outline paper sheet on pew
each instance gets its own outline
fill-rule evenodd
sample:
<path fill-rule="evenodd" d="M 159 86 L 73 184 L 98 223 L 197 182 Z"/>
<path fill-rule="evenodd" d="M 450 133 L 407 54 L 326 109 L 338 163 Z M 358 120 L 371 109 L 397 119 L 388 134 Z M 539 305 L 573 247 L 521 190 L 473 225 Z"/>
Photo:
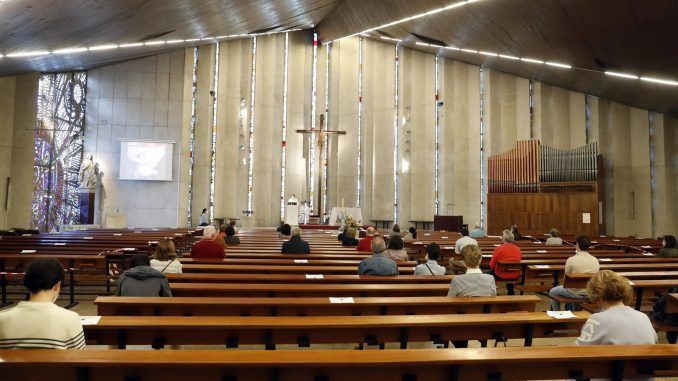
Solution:
<path fill-rule="evenodd" d="M 444 236 L 442 237 L 440 238 L 442 239 L 447 239 L 450 237 Z"/>
<path fill-rule="evenodd" d="M 649 245 L 645 245 L 640 247 L 647 249 L 651 249 L 653 247 Z"/>
<path fill-rule="evenodd" d="M 306 279 L 324 279 L 324 278 L 323 274 L 306 274 Z"/>
<path fill-rule="evenodd" d="M 92 325 L 96 325 L 100 322 L 101 316 L 80 316 L 82 326 Z"/>
<path fill-rule="evenodd" d="M 429 236 L 432 234 L 428 233 L 424 233 L 425 236 Z"/>
<path fill-rule="evenodd" d="M 32 236 L 32 234 L 22 234 L 23 237 L 28 237 Z"/>
<path fill-rule="evenodd" d="M 83 237 L 84 240 L 92 240 L 95 238 L 93 237 L 89 236 L 87 237 Z"/>
<path fill-rule="evenodd" d="M 66 246 L 66 243 L 60 242 L 56 242 L 58 243 L 54 243 L 54 246 Z"/>
<path fill-rule="evenodd" d="M 647 252 L 643 252 L 642 255 L 647 256 L 654 256 L 654 254 L 652 253 Z"/>
<path fill-rule="evenodd" d="M 112 235 L 117 236 L 122 236 L 122 233 L 115 233 Z"/>
<path fill-rule="evenodd" d="M 540 269 L 549 269 L 550 267 L 550 265 L 535 265 L 535 268 Z"/>
<path fill-rule="evenodd" d="M 547 311 L 547 315 L 553 318 L 558 319 L 568 319 L 574 318 L 578 317 L 571 312 L 571 311 Z"/>
<path fill-rule="evenodd" d="M 294 263 L 308 263 L 308 260 L 306 259 L 296 259 L 295 258 Z"/>
<path fill-rule="evenodd" d="M 546 250 L 536 250 L 537 253 L 548 253 L 548 251 Z"/>
<path fill-rule="evenodd" d="M 329 297 L 330 303 L 339 304 L 348 304 L 355 303 L 353 297 Z"/>
<path fill-rule="evenodd" d="M 610 262 L 613 260 L 610 258 L 599 258 L 599 262 Z"/>
<path fill-rule="evenodd" d="M 453 250 L 455 249 L 454 246 L 446 246 L 444 247 L 443 248 L 443 249 L 448 250 Z"/>
<path fill-rule="evenodd" d="M 24 254 L 32 254 L 37 252 L 37 250 L 23 250 L 19 253 Z"/>

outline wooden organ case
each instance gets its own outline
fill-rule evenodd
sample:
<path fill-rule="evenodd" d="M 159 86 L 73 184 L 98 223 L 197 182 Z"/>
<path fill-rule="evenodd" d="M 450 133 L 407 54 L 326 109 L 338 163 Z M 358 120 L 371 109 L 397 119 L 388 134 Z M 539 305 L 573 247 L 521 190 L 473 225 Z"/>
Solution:
<path fill-rule="evenodd" d="M 517 141 L 516 148 L 488 158 L 487 226 L 489 234 L 500 235 L 502 230 L 507 229 L 516 224 L 523 235 L 542 236 L 552 228 L 560 230 L 562 234 L 570 235 L 585 234 L 592 236 L 604 235 L 604 225 L 599 217 L 603 211 L 603 192 L 599 181 L 602 173 L 602 162 L 596 142 L 570 150 L 564 150 L 542 145 L 537 140 Z"/>

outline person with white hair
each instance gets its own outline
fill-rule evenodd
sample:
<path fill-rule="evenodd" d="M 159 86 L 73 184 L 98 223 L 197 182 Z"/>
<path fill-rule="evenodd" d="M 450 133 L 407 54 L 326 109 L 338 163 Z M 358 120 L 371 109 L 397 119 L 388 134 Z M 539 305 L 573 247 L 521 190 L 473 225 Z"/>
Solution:
<path fill-rule="evenodd" d="M 215 226 L 209 225 L 204 227 L 203 232 L 203 236 L 201 240 L 193 245 L 190 255 L 193 258 L 208 258 L 223 259 L 225 256 L 225 249 L 215 241 L 218 236 L 218 232 Z"/>
<path fill-rule="evenodd" d="M 481 238 L 486 236 L 486 232 L 482 229 L 480 222 L 476 222 L 472 231 L 471 229 L 469 236 L 472 238 Z"/>
<path fill-rule="evenodd" d="M 298 226 L 291 228 L 291 236 L 289 241 L 283 243 L 281 251 L 282 254 L 311 254 L 309 243 L 301 239 L 302 230 Z"/>
<path fill-rule="evenodd" d="M 494 276 L 496 280 L 518 281 L 521 272 L 511 269 L 506 269 L 498 263 L 503 261 L 518 262 L 522 260 L 522 255 L 521 250 L 518 246 L 514 244 L 514 234 L 509 230 L 504 230 L 502 233 L 502 244 L 495 248 L 490 261 L 490 266 L 491 270 L 490 274 Z M 506 283 L 508 295 L 514 295 L 514 283 Z"/>

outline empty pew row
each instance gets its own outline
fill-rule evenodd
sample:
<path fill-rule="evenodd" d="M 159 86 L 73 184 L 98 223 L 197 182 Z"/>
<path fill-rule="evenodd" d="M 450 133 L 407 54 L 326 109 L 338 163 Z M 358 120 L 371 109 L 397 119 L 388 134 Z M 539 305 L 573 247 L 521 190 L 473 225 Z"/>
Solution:
<path fill-rule="evenodd" d="M 121 380 L 154 381 L 174 381 L 192 379 L 204 381 L 343 381 L 363 379 L 390 381 L 417 380 L 438 381 L 486 380 L 565 379 L 607 378 L 616 381 L 632 378 L 678 375 L 678 346 L 659 345 L 620 346 L 483 348 L 479 349 L 422 349 L 370 351 L 335 350 L 306 350 L 301 357 L 297 351 L 225 350 L 122 351 L 118 350 L 72 351 L 44 350 L 0 351 L 0 371 L 6 381 L 24 381 L 40 379 L 55 381 L 104 381 Z"/>
<path fill-rule="evenodd" d="M 444 345 L 453 340 L 505 341 L 509 339 L 524 339 L 525 346 L 531 346 L 533 339 L 553 336 L 555 331 L 577 337 L 581 328 L 589 316 L 589 312 L 576 312 L 575 317 L 568 319 L 555 319 L 542 312 L 517 312 L 502 314 L 405 315 L 369 316 L 345 316 L 340 319 L 330 316 L 279 316 L 275 317 L 259 316 L 231 316 L 227 317 L 211 316 L 102 316 L 97 324 L 83 326 L 87 343 L 95 345 L 111 345 L 123 350 L 128 345 L 151 345 L 157 349 L 170 345 L 222 345 L 228 348 L 236 348 L 242 345 L 264 345 L 268 349 L 275 349 L 276 345 L 295 344 L 301 347 L 308 347 L 313 344 L 336 344 L 363 343 L 382 346 L 386 343 L 399 343 L 401 349 L 406 349 L 409 342 L 431 342 Z"/>
<path fill-rule="evenodd" d="M 454 298 L 425 296 L 417 297 L 354 297 L 350 303 L 338 303 L 328 297 L 303 297 L 289 298 L 281 297 L 269 298 L 265 297 L 253 298 L 234 297 L 230 298 L 218 297 L 175 297 L 171 298 L 153 297 L 98 297 L 94 302 L 99 316 L 261 316 L 347 316 L 370 315 L 415 315 L 500 313 L 521 311 L 534 312 L 541 299 L 534 295 L 522 295 L 520 296 L 505 296 L 466 298 L 458 297 Z"/>
<path fill-rule="evenodd" d="M 170 283 L 173 296 L 194 297 L 208 296 L 213 297 L 303 297 L 316 296 L 339 297 L 364 297 L 371 296 L 375 297 L 392 296 L 446 296 L 450 286 L 446 283 L 414 284 L 386 284 L 382 283 L 370 284 L 326 284 L 248 283 L 189 283 Z"/>
<path fill-rule="evenodd" d="M 180 274 L 166 274 L 169 281 L 173 283 L 183 283 L 187 282 L 202 283 L 282 283 L 305 284 L 327 284 L 332 283 L 359 284 L 382 283 L 387 284 L 406 283 L 410 284 L 425 283 L 439 283 L 450 284 L 453 276 L 425 276 L 403 275 L 386 277 L 382 276 L 361 275 L 309 274 L 233 274 L 211 273 L 184 273 Z"/>

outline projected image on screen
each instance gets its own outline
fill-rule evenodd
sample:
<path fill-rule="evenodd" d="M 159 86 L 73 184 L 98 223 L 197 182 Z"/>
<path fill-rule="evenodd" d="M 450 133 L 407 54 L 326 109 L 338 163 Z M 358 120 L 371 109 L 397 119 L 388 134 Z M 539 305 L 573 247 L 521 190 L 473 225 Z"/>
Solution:
<path fill-rule="evenodd" d="M 120 179 L 131 180 L 145 180 L 168 181 L 172 181 L 172 167 L 173 143 L 161 142 L 135 141 L 121 141 L 120 171 Z"/>

